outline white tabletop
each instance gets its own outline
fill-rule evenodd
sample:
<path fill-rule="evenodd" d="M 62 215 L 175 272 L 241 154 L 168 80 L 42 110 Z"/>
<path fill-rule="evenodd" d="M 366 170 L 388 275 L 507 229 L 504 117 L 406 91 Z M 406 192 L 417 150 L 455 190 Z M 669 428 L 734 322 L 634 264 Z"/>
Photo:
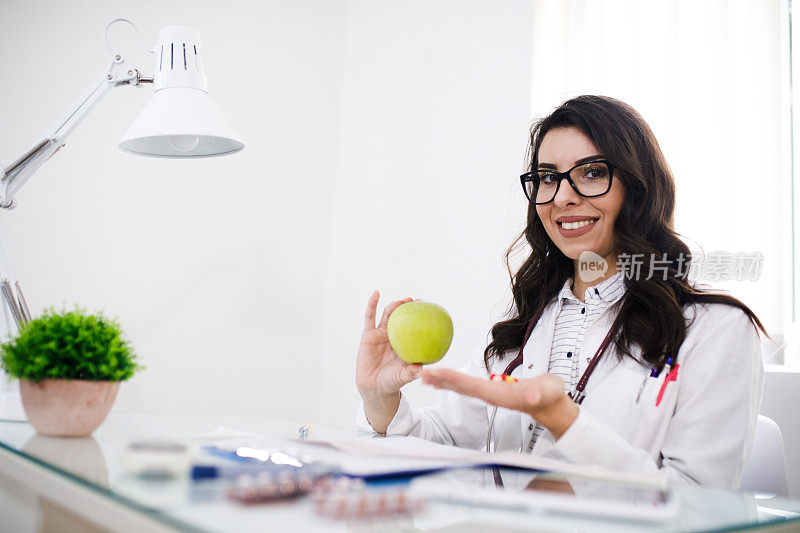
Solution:
<path fill-rule="evenodd" d="M 150 439 L 197 443 L 217 428 L 228 428 L 281 438 L 297 438 L 300 425 L 297 421 L 251 416 L 126 414 L 112 413 L 90 439 L 57 439 L 38 436 L 29 424 L 17 422 L 0 422 L 0 472 L 16 479 L 15 483 L 28 484 L 60 505 L 109 529 L 129 530 L 137 526 L 164 530 L 229 531 L 310 531 L 391 530 L 395 529 L 473 531 L 516 531 L 533 529 L 611 531 L 640 531 L 644 528 L 660 531 L 701 531 L 787 525 L 787 520 L 795 520 L 800 528 L 800 502 L 778 498 L 759 500 L 752 495 L 698 487 L 679 487 L 675 489 L 679 510 L 677 521 L 659 524 L 592 519 L 575 516 L 502 510 L 446 503 L 430 503 L 421 510 L 393 517 L 344 521 L 319 516 L 308 497 L 285 502 L 244 506 L 226 498 L 226 482 L 192 482 L 186 476 L 165 480 L 145 480 L 124 472 L 122 459 L 129 442 Z M 349 439 L 358 435 L 355 429 L 315 426 L 309 438 L 313 440 Z M 0 502 L 0 514 L 9 512 Z M 403 487 L 400 479 L 390 486 Z M 384 483 L 373 490 L 386 490 Z M 0 496 L 4 487 L 0 475 Z"/>

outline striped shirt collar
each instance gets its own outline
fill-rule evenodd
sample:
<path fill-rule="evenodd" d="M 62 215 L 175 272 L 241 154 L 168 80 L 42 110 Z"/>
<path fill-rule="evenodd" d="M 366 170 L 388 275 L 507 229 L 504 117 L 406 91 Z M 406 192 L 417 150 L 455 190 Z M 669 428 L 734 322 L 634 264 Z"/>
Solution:
<path fill-rule="evenodd" d="M 588 288 L 585 295 L 586 302 L 593 301 L 599 301 L 603 302 L 607 305 L 611 305 L 621 298 L 624 294 L 626 289 L 622 272 L 619 271 L 607 279 L 596 285 Z M 571 289 L 573 278 L 568 278 L 565 283 L 560 292 L 558 298 L 560 302 L 565 299 L 580 303 L 580 301 L 573 293 Z"/>

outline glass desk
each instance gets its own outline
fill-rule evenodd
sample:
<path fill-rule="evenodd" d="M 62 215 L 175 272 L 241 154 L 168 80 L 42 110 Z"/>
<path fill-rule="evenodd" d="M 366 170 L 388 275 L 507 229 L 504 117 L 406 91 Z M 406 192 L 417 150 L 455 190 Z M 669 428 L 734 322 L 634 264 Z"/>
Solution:
<path fill-rule="evenodd" d="M 435 502 L 416 512 L 396 517 L 339 521 L 318 515 L 308 497 L 278 503 L 243 505 L 227 499 L 224 482 L 193 483 L 187 479 L 144 480 L 124 472 L 121 461 L 129 442 L 150 439 L 189 442 L 220 427 L 285 438 L 298 438 L 299 422 L 274 418 L 246 416 L 122 414 L 112 413 L 92 437 L 83 439 L 60 439 L 38 436 L 28 423 L 0 422 L 0 531 L 34 531 L 65 528 L 65 523 L 78 530 L 153 531 L 366 531 L 370 530 L 475 531 L 583 530 L 588 531 L 723 531 L 751 529 L 800 530 L 800 501 L 779 498 L 757 499 L 752 495 L 697 487 L 675 488 L 680 511 L 675 522 L 650 524 L 504 510 Z M 310 440 L 348 439 L 358 436 L 357 430 L 314 426 Z"/>

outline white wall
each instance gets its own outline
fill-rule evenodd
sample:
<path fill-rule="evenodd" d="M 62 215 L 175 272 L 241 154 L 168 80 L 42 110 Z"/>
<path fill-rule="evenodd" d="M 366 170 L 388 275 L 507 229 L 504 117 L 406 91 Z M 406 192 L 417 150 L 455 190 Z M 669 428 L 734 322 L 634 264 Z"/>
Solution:
<path fill-rule="evenodd" d="M 379 313 L 388 302 L 409 296 L 441 304 L 452 314 L 455 330 L 453 343 L 442 364 L 459 367 L 477 345 L 485 346 L 490 325 L 505 309 L 508 277 L 501 257 L 524 224 L 526 202 L 517 177 L 524 169 L 529 107 L 532 5 L 525 1 L 484 2 L 478 1 L 402 2 L 348 1 L 338 161 L 331 200 L 333 205 L 323 348 L 323 379 L 320 400 L 321 419 L 339 424 L 351 424 L 359 398 L 353 386 L 354 363 L 368 297 L 375 288 L 381 291 Z M 434 402 L 432 391 L 415 382 L 404 391 L 418 404 Z"/>

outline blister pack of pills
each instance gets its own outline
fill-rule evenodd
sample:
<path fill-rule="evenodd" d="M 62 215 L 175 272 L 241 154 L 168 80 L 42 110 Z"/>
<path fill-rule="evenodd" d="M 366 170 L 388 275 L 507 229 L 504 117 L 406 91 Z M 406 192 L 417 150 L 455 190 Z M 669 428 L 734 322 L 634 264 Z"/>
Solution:
<path fill-rule="evenodd" d="M 327 480 L 319 485 L 312 493 L 311 497 L 316 511 L 319 515 L 338 520 L 359 520 L 403 516 L 420 511 L 424 508 L 423 500 L 408 495 L 405 488 L 370 488 L 362 480 L 345 478 Z"/>
<path fill-rule="evenodd" d="M 296 497 L 309 493 L 326 476 L 318 476 L 308 472 L 293 472 L 284 470 L 274 472 L 266 471 L 255 474 L 247 474 L 239 476 L 234 480 L 227 493 L 229 498 L 247 504 L 268 502 Z"/>

